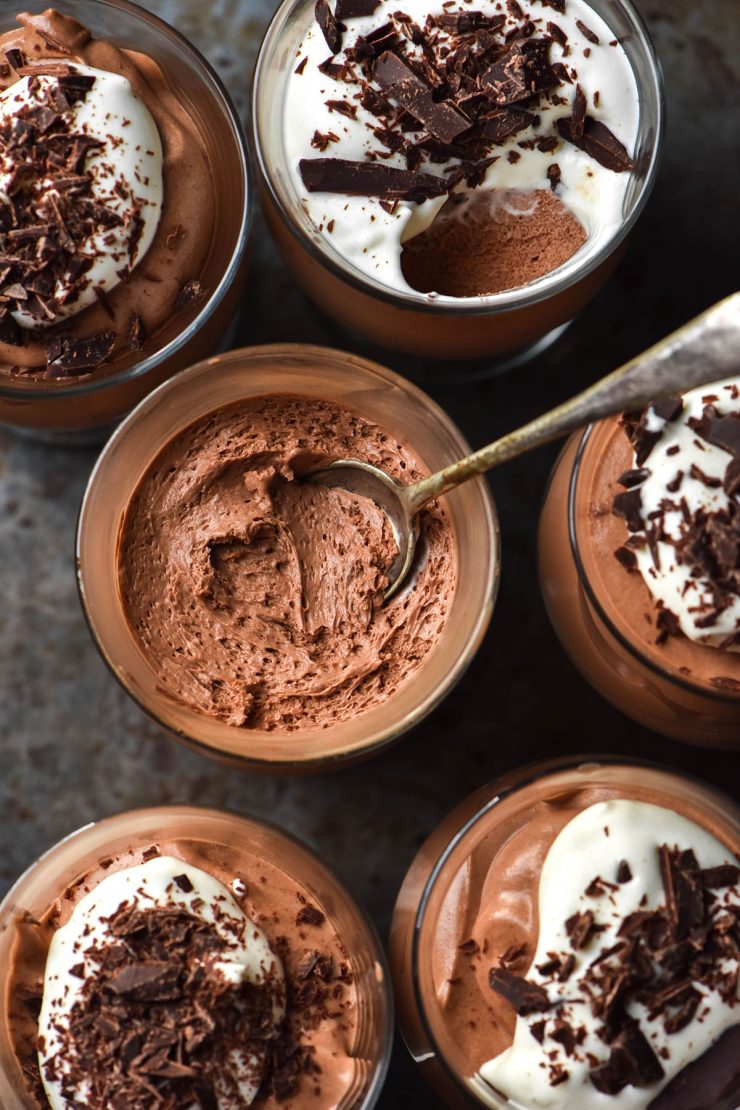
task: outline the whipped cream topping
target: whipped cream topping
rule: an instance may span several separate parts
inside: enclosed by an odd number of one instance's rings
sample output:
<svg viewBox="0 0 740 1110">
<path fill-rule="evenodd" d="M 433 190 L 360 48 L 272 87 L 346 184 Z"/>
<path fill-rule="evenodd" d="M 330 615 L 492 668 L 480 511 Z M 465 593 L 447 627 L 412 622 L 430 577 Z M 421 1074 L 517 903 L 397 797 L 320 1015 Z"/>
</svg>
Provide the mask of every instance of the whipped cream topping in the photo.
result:
<svg viewBox="0 0 740 1110">
<path fill-rule="evenodd" d="M 733 478 L 740 448 L 740 379 L 732 379 L 685 393 L 679 414 L 660 415 L 663 406 L 649 408 L 632 434 L 638 472 L 627 494 L 615 499 L 615 510 L 627 503 L 627 521 L 630 531 L 629 550 L 633 551 L 637 566 L 655 602 L 678 622 L 681 632 L 695 643 L 740 652 L 740 483 Z M 719 425 L 723 418 L 729 418 L 729 424 Z M 736 425 L 736 440 L 730 435 Z"/>
<path fill-rule="evenodd" d="M 379 152 L 379 165 L 406 169 L 403 152 L 390 153 L 374 135 L 380 120 L 361 104 L 357 86 L 319 71 L 330 54 L 320 27 L 313 20 L 301 39 L 285 90 L 283 145 L 294 193 L 328 247 L 355 269 L 397 291 L 414 293 L 401 271 L 401 244 L 427 229 L 448 199 L 445 195 L 416 203 L 402 199 L 390 213 L 376 198 L 307 192 L 299 171 L 299 162 L 320 154 L 312 140 L 316 132 L 334 137 L 321 154 L 325 157 L 364 161 L 370 152 Z M 550 61 L 567 65 L 578 77 L 557 90 L 564 102 L 536 109 L 541 120 L 533 136 L 557 135 L 555 122 L 572 114 L 577 80 L 587 99 L 589 116 L 604 122 L 630 153 L 634 148 L 640 112 L 635 78 L 625 52 L 606 23 L 582 0 L 566 0 L 564 13 L 540 4 L 529 6 L 523 17 L 509 16 L 512 29 L 528 17 L 534 22 L 536 35 L 545 35 L 547 22 L 555 21 L 567 37 L 567 46 L 553 39 L 550 48 Z M 560 141 L 555 151 L 519 146 L 519 140 L 532 138 L 529 131 L 512 135 L 493 148 L 497 159 L 486 171 L 483 183 L 477 190 L 549 190 L 548 168 L 556 162 L 560 170 L 559 197 L 582 224 L 588 236 L 578 258 L 597 252 L 621 225 L 630 173 L 613 173 L 570 142 Z M 341 50 L 328 60 L 340 67 L 356 40 L 381 26 L 400 10 L 422 27 L 428 16 L 439 16 L 467 10 L 464 5 L 450 7 L 440 0 L 382 0 L 371 16 L 342 17 L 345 27 Z M 416 169 L 442 177 L 452 163 L 425 158 Z M 487 16 L 509 13 L 503 3 L 484 0 L 473 7 Z M 326 103 L 345 99 L 356 113 L 352 119 Z M 421 48 L 405 41 L 405 49 L 410 57 L 420 56 Z M 460 299 L 431 293 L 438 304 Z M 424 128 L 419 127 L 408 136 L 413 141 Z M 453 192 L 465 192 L 466 186 L 461 182 Z"/>
<path fill-rule="evenodd" d="M 606 1062 L 611 1048 L 597 1032 L 599 1023 L 592 1012 L 592 987 L 587 978 L 588 970 L 608 961 L 612 949 L 625 939 L 618 931 L 628 916 L 656 910 L 666 902 L 659 853 L 661 844 L 693 851 L 702 870 L 736 864 L 729 850 L 709 832 L 671 810 L 653 804 L 619 799 L 591 805 L 570 821 L 553 841 L 542 870 L 538 897 L 539 937 L 527 981 L 545 988 L 552 1008 L 518 1017 L 512 1046 L 480 1067 L 481 1078 L 520 1108 L 563 1108 L 567 1110 L 593 1110 L 594 1105 L 623 1110 L 644 1110 L 685 1066 L 702 1056 L 725 1030 L 737 1022 L 739 1012 L 732 999 L 726 1001 L 718 991 L 694 982 L 693 987 L 701 996 L 694 1018 L 676 1032 L 666 1033 L 663 1014 L 651 1016 L 646 1006 L 631 999 L 625 1005 L 659 1060 L 664 1077 L 646 1085 L 625 1085 L 619 1092 L 607 1095 L 596 1089 L 589 1076 L 596 1063 Z M 566 922 L 591 911 L 596 926 L 586 943 L 575 951 Z M 540 972 L 557 952 L 573 956 L 573 969 L 564 980 Z M 556 1032 L 560 1018 L 576 1033 L 576 1042 L 570 1051 L 550 1033 Z M 717 891 L 722 906 L 740 907 L 740 895 L 737 886 Z M 736 973 L 737 960 L 724 960 L 728 974 Z M 594 890 L 596 876 L 607 881 Z M 628 865 L 627 873 L 619 874 L 623 861 Z"/>
<path fill-rule="evenodd" d="M 26 74 L 0 94 L 0 128 L 10 128 L 26 112 L 61 105 L 58 117 L 67 132 L 100 143 L 87 145 L 82 166 L 62 170 L 61 176 L 87 178 L 85 195 L 101 209 L 90 208 L 92 228 L 82 242 L 61 242 L 75 261 L 74 273 L 70 270 L 56 278 L 55 286 L 44 295 L 44 309 L 30 295 L 22 298 L 11 314 L 23 329 L 47 328 L 85 309 L 124 280 L 149 249 L 157 231 L 163 204 L 163 151 L 160 135 L 151 113 L 124 76 L 83 65 L 48 63 L 25 67 L 39 72 Z M 59 210 L 60 184 L 57 176 L 36 179 L 29 204 L 33 210 L 25 224 L 49 225 L 53 234 L 65 235 L 63 218 L 50 223 L 49 213 Z M 7 144 L 0 155 L 0 207 L 10 205 L 17 190 L 17 175 L 28 161 L 26 144 Z M 68 74 L 92 79 L 91 87 L 71 105 L 58 98 L 59 76 L 52 71 L 60 68 Z M 52 141 L 59 125 L 52 122 L 45 138 Z M 74 227 L 67 225 L 66 235 L 74 235 Z"/>
<path fill-rule="evenodd" d="M 162 856 L 109 875 L 77 903 L 68 922 L 53 935 L 47 958 L 42 1006 L 39 1017 L 39 1067 L 51 1110 L 64 1110 L 73 1105 L 85 1105 L 89 1095 L 88 1082 L 74 1071 L 65 1055 L 65 1036 L 75 1004 L 82 1000 L 85 984 L 96 965 L 93 950 L 122 942 L 112 937 L 107 922 L 127 902 L 140 910 L 179 908 L 212 927 L 224 945 L 221 955 L 208 968 L 237 989 L 241 983 L 278 985 L 272 994 L 272 1015 L 275 1028 L 282 1022 L 285 1010 L 283 966 L 262 931 L 246 914 L 227 888 L 207 872 L 173 857 Z M 236 1077 L 239 1105 L 251 1105 L 259 1088 L 264 1059 L 235 1047 L 229 1054 L 230 1082 L 215 1081 L 219 1110 L 231 1110 L 235 1103 L 232 1079 Z M 74 1102 L 69 1088 L 74 1087 Z"/>
</svg>

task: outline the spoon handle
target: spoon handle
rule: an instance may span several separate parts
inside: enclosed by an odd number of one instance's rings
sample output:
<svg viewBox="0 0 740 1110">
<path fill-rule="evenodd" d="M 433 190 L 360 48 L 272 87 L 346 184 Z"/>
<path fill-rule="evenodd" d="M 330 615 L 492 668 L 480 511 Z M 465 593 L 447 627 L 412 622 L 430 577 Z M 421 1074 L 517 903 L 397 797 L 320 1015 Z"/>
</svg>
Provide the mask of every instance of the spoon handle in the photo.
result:
<svg viewBox="0 0 740 1110">
<path fill-rule="evenodd" d="M 412 514 L 429 501 L 454 488 L 474 475 L 483 473 L 514 457 L 566 435 L 596 420 L 641 408 L 662 397 L 679 394 L 700 385 L 734 376 L 740 368 L 740 293 L 734 293 L 584 391 L 534 420 L 465 458 L 407 488 L 407 503 Z"/>
</svg>

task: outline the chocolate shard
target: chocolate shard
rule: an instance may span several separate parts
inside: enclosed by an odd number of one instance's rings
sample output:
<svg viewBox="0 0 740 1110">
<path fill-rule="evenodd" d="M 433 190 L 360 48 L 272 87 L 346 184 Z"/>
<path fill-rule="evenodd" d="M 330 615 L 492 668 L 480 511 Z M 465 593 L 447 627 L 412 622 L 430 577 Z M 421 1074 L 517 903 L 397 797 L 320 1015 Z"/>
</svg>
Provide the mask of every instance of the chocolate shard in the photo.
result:
<svg viewBox="0 0 740 1110">
<path fill-rule="evenodd" d="M 299 169 L 304 185 L 309 192 L 327 192 L 360 196 L 378 197 L 390 200 L 406 199 L 419 200 L 442 195 L 448 191 L 447 182 L 442 178 L 426 173 L 413 172 L 374 163 L 331 158 L 301 159 Z"/>
<path fill-rule="evenodd" d="M 491 968 L 489 975 L 490 987 L 510 1003 L 519 1016 L 526 1016 L 532 1013 L 545 1011 L 550 1009 L 552 1005 L 544 988 L 521 977 L 503 968 Z"/>
<path fill-rule="evenodd" d="M 476 130 L 486 138 L 498 143 L 512 135 L 531 126 L 536 120 L 535 114 L 516 108 L 501 108 L 482 117 L 476 121 Z"/>
<path fill-rule="evenodd" d="M 714 405 L 706 405 L 700 420 L 690 420 L 690 426 L 701 437 L 714 446 L 718 446 L 736 458 L 740 457 L 740 415 L 733 413 L 721 416 Z"/>
<path fill-rule="evenodd" d="M 419 122 L 423 124 L 432 136 L 444 143 L 451 143 L 471 126 L 471 120 L 450 101 L 435 101 L 430 86 L 423 81 L 407 62 L 396 54 L 386 51 L 377 58 L 373 71 L 375 79 L 382 88 Z"/>
<path fill-rule="evenodd" d="M 328 47 L 332 54 L 337 54 L 341 48 L 342 38 L 341 28 L 330 7 L 328 0 L 316 0 L 314 12 L 316 20 L 326 41 Z"/>
<path fill-rule="evenodd" d="M 632 532 L 639 532 L 643 529 L 642 510 L 642 497 L 639 487 L 616 495 L 613 500 L 613 511 L 625 519 L 628 529 Z"/>
<path fill-rule="evenodd" d="M 583 912 L 578 912 L 570 917 L 566 922 L 566 930 L 569 937 L 571 945 L 574 950 L 579 950 L 585 947 L 588 943 L 596 928 L 595 924 L 594 915 L 590 909 Z"/>
<path fill-rule="evenodd" d="M 296 924 L 299 925 L 305 924 L 315 926 L 321 925 L 325 919 L 325 915 L 316 907 L 306 903 L 298 912 L 296 916 Z"/>
<path fill-rule="evenodd" d="M 657 416 L 669 423 L 675 420 L 683 412 L 684 404 L 683 399 L 680 397 L 668 397 L 659 399 L 653 403 L 651 407 Z"/>
<path fill-rule="evenodd" d="M 185 873 L 173 877 L 173 881 L 178 888 L 180 890 L 185 893 L 191 893 L 194 889 L 191 881 Z"/>
<path fill-rule="evenodd" d="M 740 880 L 740 867 L 730 864 L 726 864 L 708 868 L 702 869 L 700 873 L 702 886 L 706 889 L 717 889 L 727 887 L 736 886 Z"/>
<path fill-rule="evenodd" d="M 21 50 L 17 48 L 10 48 L 5 51 L 5 56 L 12 67 L 17 71 L 26 66 L 26 60 Z"/>
<path fill-rule="evenodd" d="M 693 927 L 704 923 L 705 910 L 700 869 L 694 853 L 690 850 L 670 849 L 666 844 L 659 847 L 660 870 L 665 892 L 668 911 L 672 918 L 676 935 L 680 938 L 686 936 Z"/>
<path fill-rule="evenodd" d="M 109 975 L 106 984 L 108 989 L 117 995 L 138 1001 L 168 1000 L 177 998 L 181 994 L 180 981 L 180 972 L 176 966 L 166 961 L 152 961 L 130 963 Z"/>
<path fill-rule="evenodd" d="M 571 131 L 574 141 L 582 139 L 584 132 L 584 125 L 586 116 L 587 106 L 586 97 L 579 83 L 576 86 L 572 108 L 571 125 Z"/>
<path fill-rule="evenodd" d="M 637 566 L 637 558 L 633 549 L 623 545 L 616 549 L 614 553 L 616 559 L 628 570 L 634 570 Z"/>
<path fill-rule="evenodd" d="M 573 117 L 560 118 L 556 125 L 561 137 L 577 146 L 605 168 L 618 173 L 635 169 L 635 164 L 625 148 L 605 124 L 587 115 L 584 120 L 582 133 L 579 137 L 573 129 Z"/>
<path fill-rule="evenodd" d="M 480 77 L 480 87 L 498 104 L 504 106 L 526 101 L 536 93 L 546 91 L 558 84 L 558 78 L 549 61 L 550 40 L 544 38 L 514 39 L 504 55 L 496 60 Z"/>
<path fill-rule="evenodd" d="M 136 314 L 132 314 L 129 320 L 127 339 L 130 349 L 136 351 L 141 350 L 146 340 L 146 329 L 140 317 Z"/>
<path fill-rule="evenodd" d="M 47 375 L 52 376 L 72 374 L 95 369 L 113 352 L 118 336 L 116 331 L 108 331 L 75 340 L 68 336 L 58 336 L 51 340 L 47 349 Z"/>
<path fill-rule="evenodd" d="M 553 163 L 547 167 L 547 176 L 550 187 L 553 192 L 556 192 L 561 181 L 561 170 L 558 163 Z"/>
<path fill-rule="evenodd" d="M 372 15 L 380 4 L 380 0 L 337 0 L 335 11 L 336 19 L 341 20 L 356 18 Z"/>
</svg>

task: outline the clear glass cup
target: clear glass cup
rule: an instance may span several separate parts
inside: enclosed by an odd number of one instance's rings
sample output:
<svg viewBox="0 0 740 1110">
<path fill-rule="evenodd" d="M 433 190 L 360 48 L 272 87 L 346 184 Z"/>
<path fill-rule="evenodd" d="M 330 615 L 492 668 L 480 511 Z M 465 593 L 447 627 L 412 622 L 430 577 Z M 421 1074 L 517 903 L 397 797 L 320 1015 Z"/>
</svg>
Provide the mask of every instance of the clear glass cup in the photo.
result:
<svg viewBox="0 0 740 1110">
<path fill-rule="evenodd" d="M 201 752 L 253 770 L 295 772 L 331 768 L 378 752 L 424 718 L 449 692 L 474 656 L 490 621 L 499 575 L 500 544 L 495 509 L 485 478 L 470 481 L 447 497 L 456 554 L 458 583 L 442 637 L 410 679 L 382 703 L 355 718 L 328 728 L 281 733 L 232 726 L 181 704 L 164 689 L 127 621 L 118 583 L 118 537 L 122 519 L 137 484 L 165 443 L 191 423 L 225 405 L 270 393 L 299 393 L 342 403 L 400 438 L 431 472 L 465 455 L 470 449 L 456 426 L 426 394 L 391 371 L 359 357 L 333 350 L 296 344 L 246 348 L 213 358 L 186 371 L 148 396 L 115 432 L 94 469 L 82 504 L 77 541 L 78 578 L 82 603 L 94 638 L 113 674 L 142 708 L 177 738 Z"/>
<path fill-rule="evenodd" d="M 56 844 L 21 876 L 0 905 L 0 1092 L 3 1110 L 32 1110 L 38 1104 L 29 1096 L 11 1039 L 8 1016 L 13 1000 L 12 958 L 24 917 L 42 920 L 56 899 L 102 862 L 120 854 L 146 848 L 159 841 L 186 843 L 189 858 L 195 863 L 202 851 L 206 871 L 208 854 L 216 844 L 227 859 L 260 857 L 293 879 L 309 901 L 319 906 L 345 945 L 357 998 L 357 1026 L 347 1051 L 356 1063 L 354 1081 L 336 1110 L 368 1110 L 377 1104 L 387 1071 L 393 1035 L 393 1006 L 385 955 L 371 921 L 333 873 L 308 848 L 275 826 L 236 814 L 192 806 L 165 806 L 128 812 L 87 825 Z"/>
<path fill-rule="evenodd" d="M 314 19 L 314 0 L 283 0 L 265 36 L 255 71 L 252 121 L 262 203 L 270 230 L 285 261 L 306 293 L 328 314 L 351 332 L 391 349 L 426 358 L 471 359 L 501 359 L 511 365 L 511 355 L 533 345 L 540 351 L 542 338 L 562 328 L 591 300 L 613 271 L 652 189 L 661 155 L 664 125 L 664 100 L 659 65 L 644 22 L 629 0 L 589 0 L 592 8 L 601 15 L 619 38 L 634 70 L 640 101 L 639 127 L 635 150 L 637 169 L 632 175 L 624 199 L 623 222 L 611 240 L 595 253 L 580 252 L 558 270 L 524 287 L 481 298 L 465 298 L 456 303 L 434 303 L 421 293 L 392 290 L 351 266 L 312 224 L 294 189 L 284 147 L 282 118 L 285 83 L 295 67 L 296 50 Z"/>
<path fill-rule="evenodd" d="M 665 651 L 648 635 L 637 641 L 630 606 L 625 605 L 624 591 L 629 585 L 626 572 L 609 553 L 608 568 L 593 543 L 594 505 L 604 499 L 603 492 L 631 462 L 621 465 L 625 437 L 616 419 L 604 421 L 569 439 L 551 475 L 539 525 L 539 571 L 542 591 L 551 622 L 565 650 L 587 680 L 611 703 L 632 719 L 670 738 L 716 748 L 740 749 L 740 684 L 736 692 L 687 675 L 667 660 Z M 722 669 L 721 657 L 730 653 L 685 641 L 694 656 Z M 646 587 L 644 612 L 653 609 Z M 740 660 L 735 659 L 732 669 L 740 674 Z M 623 577 L 613 580 L 615 570 Z"/>
<path fill-rule="evenodd" d="M 691 778 L 653 764 L 610 757 L 582 756 L 536 764 L 512 771 L 472 794 L 441 822 L 420 849 L 403 882 L 393 914 L 389 946 L 389 956 L 399 1025 L 408 1049 L 425 1077 L 450 1107 L 482 1106 L 499 1110 L 514 1106 L 508 1099 L 494 1092 L 479 1076 L 467 1075 L 465 1046 L 455 1042 L 437 996 L 438 983 L 434 968 L 434 954 L 468 939 L 451 934 L 444 924 L 460 898 L 459 885 L 465 866 L 475 852 L 484 869 L 508 841 L 531 822 L 533 801 L 548 801 L 555 805 L 582 790 L 595 791 L 599 800 L 624 797 L 652 802 L 670 808 L 677 805 L 692 820 L 709 828 L 734 854 L 740 851 L 740 808 L 729 798 Z M 729 1102 L 713 1110 L 734 1110 Z"/>
<path fill-rule="evenodd" d="M 211 251 L 198 278 L 208 294 L 206 299 L 175 313 L 152 340 L 157 349 L 143 358 L 133 351 L 123 351 L 85 380 L 66 379 L 34 380 L 0 371 L 0 423 L 49 440 L 76 442 L 99 439 L 111 425 L 132 408 L 147 392 L 177 371 L 212 353 L 222 345 L 238 307 L 244 282 L 247 241 L 252 211 L 252 193 L 246 141 L 238 115 L 221 81 L 200 53 L 180 34 L 150 12 L 126 0 L 59 0 L 54 8 L 86 25 L 97 36 L 118 46 L 149 55 L 160 65 L 180 103 L 186 106 L 206 147 L 212 178 L 215 203 L 215 225 Z M 0 34 L 16 26 L 14 19 L 17 9 L 6 5 L 0 18 Z"/>
</svg>

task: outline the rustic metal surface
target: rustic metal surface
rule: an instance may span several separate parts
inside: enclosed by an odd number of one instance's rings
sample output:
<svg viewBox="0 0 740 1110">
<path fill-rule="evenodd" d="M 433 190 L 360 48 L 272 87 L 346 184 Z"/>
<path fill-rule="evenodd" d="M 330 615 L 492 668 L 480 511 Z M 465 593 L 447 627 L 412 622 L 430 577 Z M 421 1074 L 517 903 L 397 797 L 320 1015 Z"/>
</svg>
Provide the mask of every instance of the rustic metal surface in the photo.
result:
<svg viewBox="0 0 740 1110">
<path fill-rule="evenodd" d="M 73 536 L 78 505 L 95 456 L 94 452 L 54 449 L 0 434 L 0 743 L 0 894 L 47 845 L 89 820 L 135 806 L 187 800 L 248 811 L 280 823 L 309 842 L 338 870 L 386 934 L 395 894 L 415 850 L 437 821 L 465 794 L 503 770 L 538 757 L 592 751 L 651 757 L 697 773 L 723 787 L 737 786 L 737 758 L 666 742 L 633 724 L 602 701 L 573 670 L 551 632 L 539 597 L 535 561 L 535 524 L 554 450 L 509 465 L 491 478 L 501 517 L 504 555 L 502 588 L 490 631 L 469 673 L 434 716 L 393 750 L 369 764 L 321 778 L 289 780 L 228 772 L 174 744 L 127 699 L 96 654 L 79 609 L 73 567 Z M 698 5 L 692 0 L 643 0 L 642 7 L 663 61 L 669 101 L 668 141 L 660 180 L 623 264 L 609 285 L 552 351 L 527 368 L 471 387 L 433 384 L 428 388 L 478 446 L 545 409 L 629 357 L 733 289 L 737 279 L 737 137 L 738 73 L 731 68 L 740 51 L 735 0 Z M 245 115 L 254 57 L 272 0 L 150 0 L 149 6 L 193 38 L 220 71 Z M 283 270 L 258 217 L 255 224 L 252 275 L 237 336 L 240 343 L 303 340 L 361 349 L 312 309 Z M 399 1045 L 381 1106 L 437 1107 Z M 386 361 L 403 371 L 403 361 L 386 355 Z"/>
</svg>

